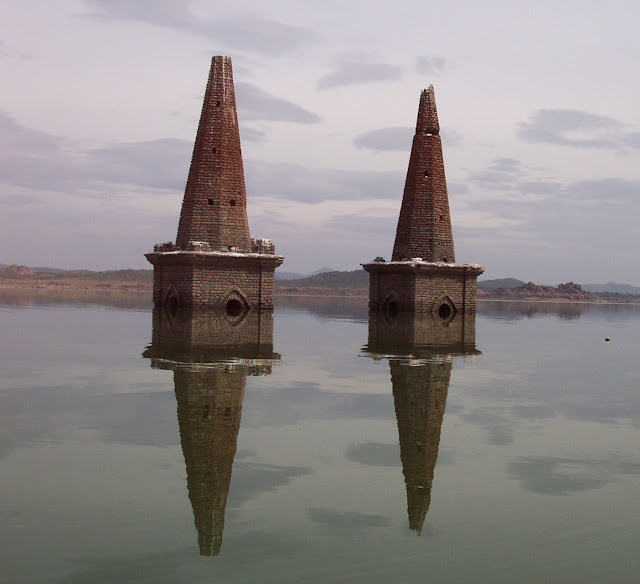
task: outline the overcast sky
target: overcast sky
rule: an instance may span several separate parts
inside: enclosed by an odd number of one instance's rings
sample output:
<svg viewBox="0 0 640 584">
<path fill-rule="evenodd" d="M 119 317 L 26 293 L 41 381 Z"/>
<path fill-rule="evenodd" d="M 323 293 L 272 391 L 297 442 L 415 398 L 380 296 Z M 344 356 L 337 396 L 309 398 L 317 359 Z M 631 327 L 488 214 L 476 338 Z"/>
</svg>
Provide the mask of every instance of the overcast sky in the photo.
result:
<svg viewBox="0 0 640 584">
<path fill-rule="evenodd" d="M 514 277 L 539 283 L 616 281 L 640 285 L 640 74 L 640 3 L 633 0 L 446 1 L 252 0 L 19 0 L 0 3 L 0 263 L 95 269 L 150 267 L 143 256 L 157 242 L 175 239 L 182 196 L 212 54 L 230 55 L 233 61 L 252 236 L 271 238 L 285 258 L 284 271 L 310 272 L 324 266 L 349 271 L 377 256 L 390 258 L 421 89 L 433 84 L 441 123 L 457 260 L 486 266 L 485 278 Z"/>
</svg>

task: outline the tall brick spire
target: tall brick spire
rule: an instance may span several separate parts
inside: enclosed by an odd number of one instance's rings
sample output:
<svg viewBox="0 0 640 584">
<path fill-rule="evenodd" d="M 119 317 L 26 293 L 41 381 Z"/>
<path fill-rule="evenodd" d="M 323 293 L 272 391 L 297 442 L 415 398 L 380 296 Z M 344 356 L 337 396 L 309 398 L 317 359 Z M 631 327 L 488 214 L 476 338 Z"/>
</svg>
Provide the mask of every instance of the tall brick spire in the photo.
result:
<svg viewBox="0 0 640 584">
<path fill-rule="evenodd" d="M 180 217 L 176 245 L 178 249 L 186 249 L 190 241 L 207 242 L 213 250 L 224 250 L 251 251 L 252 247 L 246 210 L 246 194 L 240 138 L 237 117 L 231 58 L 224 56 L 213 56 L 212 61 Z"/>
<path fill-rule="evenodd" d="M 455 263 L 454 248 L 439 126 L 433 86 L 421 92 L 416 128 L 405 184 L 402 204 L 398 222 L 392 260 L 400 261 L 418 257 L 428 262 L 440 262 Z"/>
</svg>

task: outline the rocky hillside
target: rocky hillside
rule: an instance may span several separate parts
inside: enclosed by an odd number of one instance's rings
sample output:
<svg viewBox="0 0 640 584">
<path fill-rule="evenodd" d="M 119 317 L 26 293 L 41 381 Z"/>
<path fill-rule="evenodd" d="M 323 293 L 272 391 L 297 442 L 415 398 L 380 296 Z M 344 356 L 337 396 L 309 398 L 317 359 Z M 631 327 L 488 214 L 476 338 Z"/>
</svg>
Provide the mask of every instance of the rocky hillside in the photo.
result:
<svg viewBox="0 0 640 584">
<path fill-rule="evenodd" d="M 560 284 L 556 287 L 550 286 L 542 286 L 536 285 L 532 281 L 517 287 L 507 288 L 497 288 L 478 297 L 485 297 L 490 295 L 491 298 L 510 300 L 565 300 L 574 301 L 597 302 L 602 299 L 593 293 L 583 290 L 581 285 L 571 282 Z"/>
</svg>

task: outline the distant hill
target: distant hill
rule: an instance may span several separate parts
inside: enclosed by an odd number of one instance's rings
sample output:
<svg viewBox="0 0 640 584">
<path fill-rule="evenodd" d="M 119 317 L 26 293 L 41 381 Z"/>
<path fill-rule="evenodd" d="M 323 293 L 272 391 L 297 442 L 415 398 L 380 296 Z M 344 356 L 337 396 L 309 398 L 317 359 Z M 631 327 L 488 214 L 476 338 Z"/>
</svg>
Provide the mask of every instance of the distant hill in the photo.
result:
<svg viewBox="0 0 640 584">
<path fill-rule="evenodd" d="M 291 272 L 282 271 L 278 269 L 275 272 L 275 280 L 286 280 L 284 281 L 299 279 L 304 278 L 309 276 L 306 274 Z"/>
<path fill-rule="evenodd" d="M 35 288 L 133 290 L 151 290 L 153 283 L 153 269 L 134 269 L 99 271 L 85 270 L 68 270 L 53 268 L 0 264 L 0 288 Z M 513 277 L 478 281 L 478 299 L 510 299 L 515 300 L 528 299 L 547 300 L 556 299 L 578 301 L 590 301 L 637 302 L 640 297 L 640 287 L 617 283 L 580 285 L 570 282 L 553 287 L 537 285 L 531 282 L 526 283 Z M 292 295 L 367 296 L 370 278 L 365 270 L 337 271 L 323 268 L 313 275 L 302 275 L 291 272 L 276 272 L 275 293 Z"/>
<path fill-rule="evenodd" d="M 303 278 L 276 282 L 276 289 L 284 287 L 307 288 L 368 288 L 369 282 L 369 275 L 362 269 L 351 271 L 336 271 L 324 272 Z"/>
<path fill-rule="evenodd" d="M 539 286 L 532 282 L 529 282 L 521 286 L 509 288 L 498 288 L 488 293 L 491 298 L 495 298 L 509 300 L 557 300 L 587 302 L 597 302 L 602 299 L 591 292 L 586 291 L 578 284 L 571 282 L 560 284 L 556 287 L 550 286 Z"/>
<path fill-rule="evenodd" d="M 319 274 L 329 272 L 336 271 L 331 268 L 324 267 L 317 270 L 313 272 L 304 274 L 302 273 L 290 272 L 278 270 L 275 271 L 275 280 L 295 280 L 302 279 Z"/>
<path fill-rule="evenodd" d="M 511 278 L 503 278 L 501 279 L 497 279 L 478 281 L 478 289 L 488 291 L 493 291 L 497 289 L 505 289 L 516 288 L 524 285 L 525 282 L 517 279 Z"/>
<path fill-rule="evenodd" d="M 606 284 L 583 284 L 582 288 L 590 292 L 599 293 L 611 293 L 627 295 L 640 295 L 640 287 L 626 284 L 622 284 L 610 282 Z"/>
<path fill-rule="evenodd" d="M 0 267 L 0 286 L 5 287 L 88 289 L 146 290 L 151 290 L 153 279 L 153 271 L 149 269 L 133 269 L 104 271 L 100 272 L 89 270 L 67 270 L 44 268 L 30 268 L 26 266 L 11 265 Z"/>
</svg>

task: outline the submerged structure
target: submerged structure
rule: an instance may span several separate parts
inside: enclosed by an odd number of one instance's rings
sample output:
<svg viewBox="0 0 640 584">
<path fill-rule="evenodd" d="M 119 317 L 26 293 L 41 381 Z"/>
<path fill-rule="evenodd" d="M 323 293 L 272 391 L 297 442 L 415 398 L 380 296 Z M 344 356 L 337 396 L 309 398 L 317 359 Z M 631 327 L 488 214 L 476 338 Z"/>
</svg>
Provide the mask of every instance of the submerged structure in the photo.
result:
<svg viewBox="0 0 640 584">
<path fill-rule="evenodd" d="M 456 264 L 438 118 L 432 85 L 421 94 L 415 134 L 412 147 L 391 261 L 385 262 L 382 257 L 362 266 L 370 275 L 369 308 L 373 310 L 398 311 L 411 311 L 436 315 L 446 325 L 458 317 L 464 320 L 475 315 L 477 277 L 485 270 L 476 264 Z"/>
<path fill-rule="evenodd" d="M 214 56 L 212 62 L 181 211 L 176 241 L 156 245 L 153 252 L 145 255 L 154 268 L 154 284 L 153 297 L 155 306 L 206 306 L 238 313 L 248 309 L 273 308 L 274 271 L 283 261 L 283 257 L 275 254 L 275 247 L 269 239 L 251 239 L 246 208 L 246 192 L 231 61 L 230 57 Z"/>
<path fill-rule="evenodd" d="M 390 368 L 392 389 L 398 429 L 401 463 L 406 486 L 408 523 L 411 530 L 421 534 L 431 502 L 432 489 L 453 363 L 455 359 L 480 354 L 475 345 L 475 335 L 461 325 L 461 318 L 448 327 L 444 327 L 430 313 L 371 311 L 369 318 L 369 332 L 365 355 L 377 360 L 388 359 Z"/>
<path fill-rule="evenodd" d="M 219 556 L 222 544 L 226 507 L 241 420 L 243 396 L 248 376 L 269 375 L 273 365 L 280 362 L 280 355 L 273 352 L 273 320 L 271 312 L 255 310 L 236 317 L 217 311 L 204 311 L 180 308 L 174 312 L 155 307 L 153 318 L 153 341 L 142 356 L 151 359 L 151 367 L 173 371 L 180 437 L 186 468 L 188 493 L 193 511 L 200 555 Z"/>
</svg>

